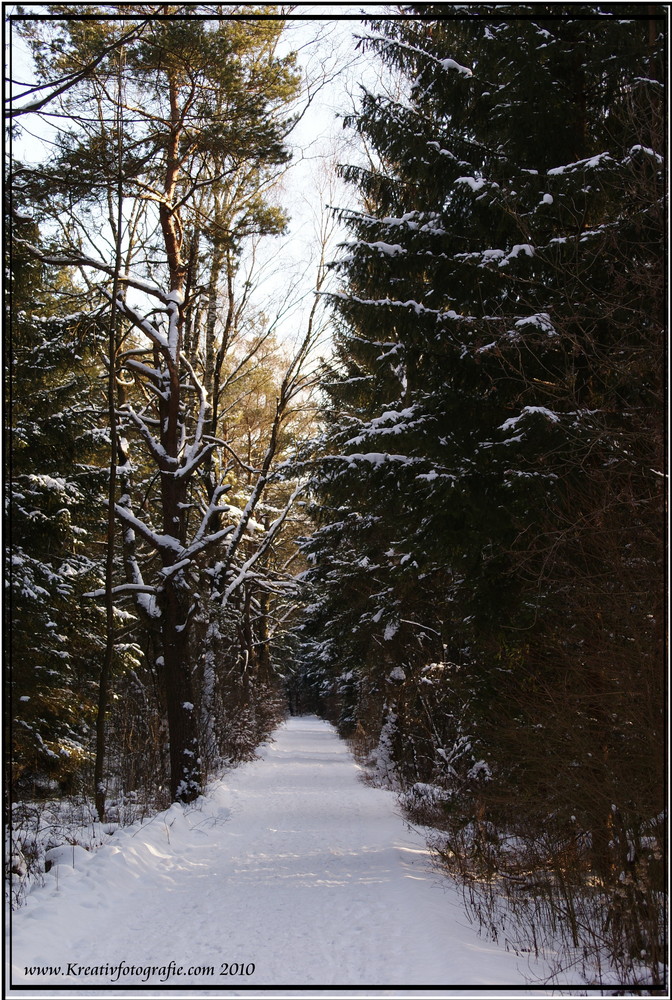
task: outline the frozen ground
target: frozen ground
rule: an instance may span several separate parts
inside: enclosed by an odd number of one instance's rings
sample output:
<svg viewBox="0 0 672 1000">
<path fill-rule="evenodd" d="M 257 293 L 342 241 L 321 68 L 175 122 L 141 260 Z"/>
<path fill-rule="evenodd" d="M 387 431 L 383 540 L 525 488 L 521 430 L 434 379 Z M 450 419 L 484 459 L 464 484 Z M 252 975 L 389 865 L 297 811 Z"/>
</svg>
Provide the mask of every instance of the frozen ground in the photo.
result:
<svg viewBox="0 0 672 1000">
<path fill-rule="evenodd" d="M 235 769 L 192 807 L 174 806 L 149 821 L 117 831 L 97 853 L 67 848 L 47 877 L 47 885 L 34 889 L 12 919 L 11 964 L 16 997 L 58 996 L 145 995 L 132 988 L 156 986 L 156 996 L 209 995 L 225 990 L 228 996 L 472 996 L 557 995 L 557 991 L 528 988 L 534 974 L 525 961 L 479 936 L 466 920 L 456 888 L 432 870 L 421 834 L 410 830 L 399 816 L 394 795 L 359 781 L 359 769 L 331 726 L 313 716 L 289 719 L 260 752 L 261 759 Z M 313 988 L 293 993 L 292 986 Z"/>
</svg>

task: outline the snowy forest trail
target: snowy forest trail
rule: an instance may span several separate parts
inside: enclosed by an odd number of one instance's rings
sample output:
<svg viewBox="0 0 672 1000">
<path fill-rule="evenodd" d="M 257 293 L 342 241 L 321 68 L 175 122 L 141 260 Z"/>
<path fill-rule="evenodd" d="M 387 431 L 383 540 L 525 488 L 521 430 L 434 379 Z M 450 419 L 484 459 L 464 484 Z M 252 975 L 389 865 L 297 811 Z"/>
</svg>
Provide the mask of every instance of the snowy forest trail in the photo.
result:
<svg viewBox="0 0 672 1000">
<path fill-rule="evenodd" d="M 431 996 L 498 995 L 497 986 L 519 986 L 522 994 L 531 977 L 525 961 L 480 937 L 466 919 L 457 891 L 433 869 L 421 834 L 409 829 L 400 817 L 393 794 L 361 782 L 358 767 L 331 726 L 315 717 L 290 718 L 260 751 L 260 759 L 232 770 L 192 807 L 176 805 L 145 823 L 119 830 L 94 854 L 76 850 L 71 861 L 56 866 L 13 918 L 12 964 L 14 986 L 35 986 L 35 996 L 54 995 L 48 987 L 70 988 L 73 995 L 87 995 L 87 987 L 124 993 L 136 986 L 157 985 L 157 994 L 179 995 L 181 987 L 202 987 L 203 995 L 225 988 L 230 995 L 244 995 L 251 986 L 278 995 L 294 986 L 313 987 L 327 996 L 332 988 L 376 988 L 378 995 L 401 995 L 399 988 L 429 987 Z M 529 995 L 546 995 L 544 990 L 529 989 Z"/>
</svg>

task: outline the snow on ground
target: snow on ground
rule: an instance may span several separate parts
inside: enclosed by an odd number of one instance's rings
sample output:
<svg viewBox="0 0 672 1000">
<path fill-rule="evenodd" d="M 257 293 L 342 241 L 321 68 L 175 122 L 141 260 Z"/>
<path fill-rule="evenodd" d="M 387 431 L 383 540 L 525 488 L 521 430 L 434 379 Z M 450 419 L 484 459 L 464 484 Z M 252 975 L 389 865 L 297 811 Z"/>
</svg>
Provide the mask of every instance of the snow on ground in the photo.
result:
<svg viewBox="0 0 672 1000">
<path fill-rule="evenodd" d="M 360 770 L 331 726 L 315 717 L 290 718 L 260 752 L 260 759 L 232 770 L 191 808 L 175 804 L 152 819 L 117 831 L 97 853 L 67 850 L 11 920 L 12 986 L 22 987 L 13 996 L 99 995 L 148 996 L 132 988 L 154 986 L 159 996 L 210 995 L 226 990 L 228 996 L 514 996 L 497 986 L 519 987 L 521 995 L 558 995 L 550 989 L 525 990 L 533 976 L 525 960 L 480 937 L 465 918 L 458 891 L 432 868 L 421 833 L 409 829 L 398 813 L 394 794 L 359 781 Z"/>
</svg>

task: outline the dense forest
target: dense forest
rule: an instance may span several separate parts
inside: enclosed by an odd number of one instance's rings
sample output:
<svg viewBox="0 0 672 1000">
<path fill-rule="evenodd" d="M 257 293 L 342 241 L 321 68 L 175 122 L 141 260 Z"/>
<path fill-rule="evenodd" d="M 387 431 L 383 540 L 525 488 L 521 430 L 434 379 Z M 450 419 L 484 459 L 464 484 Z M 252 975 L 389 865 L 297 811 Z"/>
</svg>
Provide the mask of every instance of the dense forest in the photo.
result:
<svg viewBox="0 0 672 1000">
<path fill-rule="evenodd" d="M 222 769 L 250 757 L 287 711 L 316 712 L 334 723 L 378 782 L 397 790 L 411 820 L 427 825 L 438 861 L 462 883 L 473 917 L 528 951 L 563 942 L 565 961 L 659 974 L 665 950 L 665 398 L 666 340 L 664 120 L 667 46 L 661 5 L 456 5 L 406 4 L 356 25 L 359 49 L 378 67 L 380 89 L 361 88 L 357 108 L 343 117 L 357 154 L 337 168 L 357 198 L 355 207 L 332 209 L 348 235 L 330 261 L 321 249 L 311 261 L 315 304 L 291 337 L 255 301 L 256 253 L 287 229 L 277 183 L 290 159 L 289 136 L 314 92 L 270 8 L 245 8 L 258 19 L 233 19 L 226 5 L 132 5 L 48 5 L 49 18 L 18 17 L 13 26 L 32 51 L 38 83 L 13 103 L 11 126 L 47 113 L 59 127 L 40 163 L 10 160 L 5 209 L 10 271 L 5 359 L 9 556 L 6 610 L 11 654 L 8 787 L 19 824 L 10 863 L 25 878 L 32 804 L 50 798 L 85 796 L 102 821 L 130 799 L 160 806 L 193 801 Z M 334 347 L 326 361 L 315 353 L 326 304 Z"/>
</svg>

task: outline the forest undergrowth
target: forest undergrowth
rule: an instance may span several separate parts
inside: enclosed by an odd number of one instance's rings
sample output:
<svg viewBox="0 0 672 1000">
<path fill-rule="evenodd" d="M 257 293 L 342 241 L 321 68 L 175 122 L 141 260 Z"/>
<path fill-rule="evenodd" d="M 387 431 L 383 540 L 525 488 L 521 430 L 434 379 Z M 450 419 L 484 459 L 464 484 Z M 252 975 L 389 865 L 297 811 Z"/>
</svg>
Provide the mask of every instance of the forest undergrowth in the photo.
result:
<svg viewBox="0 0 672 1000">
<path fill-rule="evenodd" d="M 665 995 L 666 965 L 667 901 L 664 885 L 663 827 L 652 825 L 648 841 L 651 851 L 647 859 L 633 864 L 627 877 L 597 878 L 591 863 L 589 837 L 580 835 L 570 845 L 549 828 L 523 829 L 520 822 L 507 828 L 485 820 L 482 802 L 470 821 L 463 800 L 458 820 L 452 794 L 437 785 L 419 782 L 407 787 L 395 767 L 385 740 L 375 746 L 361 727 L 346 741 L 362 769 L 361 781 L 396 792 L 402 817 L 425 837 L 437 876 L 450 879 L 460 892 L 468 919 L 479 928 L 481 934 L 521 956 L 541 960 L 545 968 L 544 985 L 557 987 L 560 994 L 565 983 L 581 989 L 590 983 L 605 995 Z M 658 876 L 653 888 L 649 864 L 658 866 Z"/>
<path fill-rule="evenodd" d="M 44 875 L 58 856 L 60 863 L 68 864 L 70 848 L 92 852 L 104 845 L 117 829 L 141 823 L 169 807 L 171 798 L 165 777 L 165 743 L 133 740 L 133 732 L 138 730 L 140 719 L 131 717 L 126 710 L 124 721 L 118 720 L 114 731 L 121 739 L 112 745 L 111 776 L 107 789 L 105 819 L 100 821 L 93 794 L 93 762 L 79 770 L 71 788 L 66 792 L 54 781 L 42 780 L 24 786 L 20 796 L 15 797 L 5 829 L 6 845 L 5 896 L 12 909 L 20 908 L 33 888 L 44 884 Z M 237 705 L 234 718 L 226 717 L 227 738 L 221 741 L 216 758 L 204 758 L 204 785 L 222 779 L 228 771 L 243 762 L 255 759 L 258 747 L 265 742 L 286 715 L 286 704 L 283 692 L 276 686 L 263 689 L 258 705 Z"/>
</svg>

